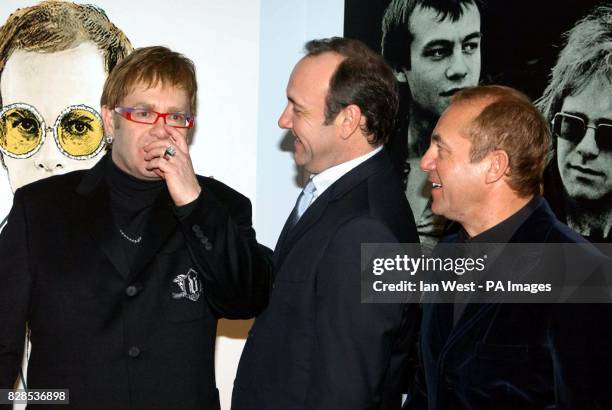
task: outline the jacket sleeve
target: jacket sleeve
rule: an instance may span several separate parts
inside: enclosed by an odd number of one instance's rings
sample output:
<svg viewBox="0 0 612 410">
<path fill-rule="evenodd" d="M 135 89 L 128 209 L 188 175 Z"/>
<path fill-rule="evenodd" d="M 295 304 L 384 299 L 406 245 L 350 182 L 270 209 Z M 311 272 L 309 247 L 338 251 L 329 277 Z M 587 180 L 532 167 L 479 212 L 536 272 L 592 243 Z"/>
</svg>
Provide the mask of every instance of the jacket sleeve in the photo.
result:
<svg viewBox="0 0 612 410">
<path fill-rule="evenodd" d="M 251 205 L 249 199 L 226 187 L 231 196 L 222 202 L 204 186 L 196 202 L 194 209 L 185 217 L 180 220 L 181 229 L 186 240 L 190 254 L 203 273 L 204 281 L 203 290 L 212 309 L 218 317 L 237 318 L 249 318 L 258 314 L 267 304 L 272 275 L 271 250 L 257 243 L 251 220 Z"/>
<path fill-rule="evenodd" d="M 398 340 L 405 341 L 399 345 L 405 346 L 406 337 L 399 333 L 408 330 L 402 326 L 406 305 L 386 303 L 361 303 L 361 243 L 375 243 L 398 242 L 390 230 L 380 222 L 371 218 L 359 218 L 348 222 L 338 230 L 330 241 L 322 258 L 318 265 L 316 291 L 316 342 L 314 356 L 318 359 L 312 363 L 306 401 L 308 409 L 324 410 L 341 409 L 380 409 L 383 400 L 389 400 L 389 391 L 396 391 L 395 408 L 400 406 L 401 388 L 391 387 L 385 377 L 389 372 L 395 372 L 390 366 L 397 368 L 407 365 L 408 352 L 399 349 Z M 413 333 L 407 336 L 413 345 Z M 409 333 L 414 330 L 409 326 Z"/>
<path fill-rule="evenodd" d="M 28 245 L 26 219 L 21 192 L 17 191 L 7 224 L 0 234 L 0 354 L 0 389 L 6 389 L 13 388 L 22 362 L 26 324 L 28 317 L 31 279 L 28 261 Z"/>
</svg>

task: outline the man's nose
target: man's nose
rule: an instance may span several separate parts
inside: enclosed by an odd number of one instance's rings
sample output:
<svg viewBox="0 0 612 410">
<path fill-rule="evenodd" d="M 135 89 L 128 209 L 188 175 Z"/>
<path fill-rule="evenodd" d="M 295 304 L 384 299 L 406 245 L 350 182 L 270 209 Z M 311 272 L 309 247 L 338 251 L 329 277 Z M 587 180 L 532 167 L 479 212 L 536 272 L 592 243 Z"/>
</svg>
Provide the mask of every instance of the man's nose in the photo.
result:
<svg viewBox="0 0 612 410">
<path fill-rule="evenodd" d="M 592 127 L 588 127 L 583 137 L 576 147 L 577 152 L 582 156 L 588 158 L 593 158 L 599 155 L 600 151 L 595 138 L 595 134 L 596 130 Z"/>
<path fill-rule="evenodd" d="M 460 50 L 455 50 L 452 55 L 450 60 L 450 64 L 447 68 L 445 74 L 448 79 L 455 81 L 461 80 L 466 77 L 469 71 L 469 68 L 467 60 L 468 56 L 464 55 Z"/>
<path fill-rule="evenodd" d="M 161 117 L 162 116 L 158 117 L 155 123 L 151 125 L 150 133 L 157 138 L 162 139 L 169 138 L 170 134 L 166 131 L 165 124 L 165 120 Z"/>
<path fill-rule="evenodd" d="M 67 165 L 67 158 L 59 150 L 53 138 L 52 132 L 49 128 L 46 132 L 45 140 L 39 151 L 34 155 L 34 164 L 37 170 L 49 173 L 58 173 L 63 171 Z"/>
<path fill-rule="evenodd" d="M 422 171 L 426 172 L 430 172 L 436 169 L 435 161 L 435 157 L 434 150 L 431 145 L 429 147 L 421 159 L 419 165 Z"/>
<path fill-rule="evenodd" d="M 291 113 L 289 105 L 287 105 L 281 114 L 278 120 L 278 126 L 283 129 L 288 129 L 292 128 L 292 124 Z"/>
</svg>

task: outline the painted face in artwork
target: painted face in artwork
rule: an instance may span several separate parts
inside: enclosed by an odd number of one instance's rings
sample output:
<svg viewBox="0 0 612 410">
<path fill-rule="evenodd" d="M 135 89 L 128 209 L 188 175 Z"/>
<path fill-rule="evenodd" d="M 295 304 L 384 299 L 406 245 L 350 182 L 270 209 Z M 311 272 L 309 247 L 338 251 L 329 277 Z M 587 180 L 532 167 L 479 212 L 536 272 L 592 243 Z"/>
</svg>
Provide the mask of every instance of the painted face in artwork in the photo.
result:
<svg viewBox="0 0 612 410">
<path fill-rule="evenodd" d="M 405 79 L 409 85 L 413 101 L 423 109 L 439 116 L 447 107 L 453 94 L 463 88 L 477 85 L 479 79 L 481 64 L 480 41 L 480 15 L 477 7 L 471 3 L 463 7 L 463 13 L 457 21 L 453 21 L 448 15 L 444 20 L 436 9 L 419 6 L 415 8 L 409 19 L 410 29 L 413 36 L 410 49 L 411 65 L 410 69 L 404 71 Z"/>
<path fill-rule="evenodd" d="M 9 58 L 0 78 L 0 89 L 3 106 L 0 116 L 0 151 L 8 172 L 9 180 L 13 192 L 22 186 L 43 178 L 78 170 L 91 168 L 104 154 L 104 135 L 99 102 L 106 76 L 102 53 L 93 42 L 85 42 L 72 49 L 51 53 L 40 53 L 21 50 L 15 50 Z"/>
</svg>

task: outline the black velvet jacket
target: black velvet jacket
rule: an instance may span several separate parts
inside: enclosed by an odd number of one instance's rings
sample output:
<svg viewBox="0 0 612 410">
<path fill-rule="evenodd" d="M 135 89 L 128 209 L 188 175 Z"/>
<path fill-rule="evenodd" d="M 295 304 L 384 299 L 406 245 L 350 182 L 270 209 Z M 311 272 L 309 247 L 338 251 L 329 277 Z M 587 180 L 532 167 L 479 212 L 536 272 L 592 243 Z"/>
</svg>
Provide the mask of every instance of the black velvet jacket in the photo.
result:
<svg viewBox="0 0 612 410">
<path fill-rule="evenodd" d="M 608 409 L 612 402 L 612 389 L 608 386 L 612 376 L 612 304 L 468 304 L 458 322 L 453 326 L 453 304 L 424 304 L 420 344 L 420 365 L 415 388 L 402 409 L 444 409 L 507 410 L 550 409 Z M 511 243 L 581 243 L 584 239 L 556 220 L 544 198 L 537 198 L 532 212 L 511 237 Z M 591 254 L 588 250 L 581 254 L 577 253 L 570 258 L 602 258 L 607 270 L 610 262 L 595 250 Z M 462 241 L 459 235 L 453 235 L 446 242 Z"/>
<path fill-rule="evenodd" d="M 32 348 L 28 370 L 28 387 L 41 389 L 70 388 L 70 405 L 57 408 L 94 409 L 219 409 L 214 372 L 214 353 L 217 317 L 248 318 L 258 313 L 266 305 L 272 267 L 263 249 L 257 244 L 251 224 L 251 207 L 248 199 L 225 185 L 210 178 L 198 177 L 203 190 L 190 214 L 182 219 L 175 215 L 168 192 L 164 187 L 153 204 L 131 267 L 117 241 L 124 241 L 112 216 L 108 186 L 104 178 L 104 160 L 89 171 L 79 171 L 33 183 L 17 191 L 7 225 L 0 237 L 0 389 L 13 386 L 21 362 L 26 321 L 31 333 Z M 42 403 L 37 408 L 56 408 Z"/>
</svg>

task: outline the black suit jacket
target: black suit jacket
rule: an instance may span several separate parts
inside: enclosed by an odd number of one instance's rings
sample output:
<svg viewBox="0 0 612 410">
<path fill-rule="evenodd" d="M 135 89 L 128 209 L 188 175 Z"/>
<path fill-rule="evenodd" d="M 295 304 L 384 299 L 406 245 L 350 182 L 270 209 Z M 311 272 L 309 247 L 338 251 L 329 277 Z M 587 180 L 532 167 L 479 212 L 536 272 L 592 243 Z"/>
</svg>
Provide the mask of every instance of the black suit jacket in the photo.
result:
<svg viewBox="0 0 612 410">
<path fill-rule="evenodd" d="M 532 409 L 609 409 L 612 397 L 609 381 L 612 377 L 612 304 L 473 304 L 466 305 L 462 315 L 453 327 L 453 304 L 424 304 L 420 343 L 420 363 L 415 389 L 404 406 L 404 410 L 421 409 L 527 410 Z M 557 220 L 544 199 L 539 197 L 535 210 L 512 236 L 511 243 L 585 243 L 584 239 Z M 609 262 L 594 248 L 585 247 L 566 257 L 587 261 L 589 266 L 596 265 L 610 267 Z M 444 241 L 456 242 L 457 234 Z M 592 262 L 599 259 L 603 265 Z"/>
<path fill-rule="evenodd" d="M 274 254 L 275 278 L 269 306 L 256 320 L 247 340 L 240 363 L 234 387 L 232 406 L 233 410 L 360 409 L 373 409 L 388 408 L 399 409 L 401 391 L 406 388 L 403 376 L 417 318 L 417 306 L 411 305 L 360 303 L 360 247 L 361 243 L 419 242 L 411 212 L 386 153 L 382 151 L 350 171 L 329 187 L 308 209 L 294 228 L 284 227 Z"/>
<path fill-rule="evenodd" d="M 32 349 L 28 369 L 28 388 L 70 388 L 70 409 L 219 409 L 214 370 L 214 352 L 217 317 L 248 318 L 259 312 L 266 304 L 272 266 L 258 245 L 251 224 L 251 209 L 249 200 L 227 186 L 210 178 L 198 177 L 202 191 L 195 208 L 185 219 L 179 220 L 173 212 L 170 197 L 165 189 L 155 202 L 132 269 L 128 269 L 117 241 L 123 241 L 113 221 L 104 171 L 106 158 L 89 171 L 80 171 L 39 181 L 17 191 L 7 225 L 0 238 L 0 389 L 13 386 L 21 362 L 25 324 L 29 321 Z"/>
</svg>

